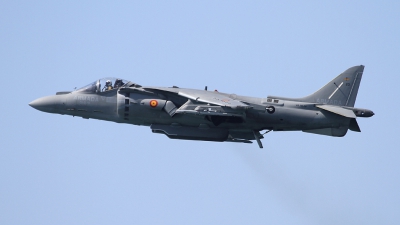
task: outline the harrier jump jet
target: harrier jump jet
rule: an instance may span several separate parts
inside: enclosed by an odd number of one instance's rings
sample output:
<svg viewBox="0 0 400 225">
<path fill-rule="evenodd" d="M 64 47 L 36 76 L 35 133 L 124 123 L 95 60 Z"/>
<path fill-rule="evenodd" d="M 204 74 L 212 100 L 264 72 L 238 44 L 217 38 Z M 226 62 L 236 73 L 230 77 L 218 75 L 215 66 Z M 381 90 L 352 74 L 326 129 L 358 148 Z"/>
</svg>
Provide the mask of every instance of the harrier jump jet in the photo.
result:
<svg viewBox="0 0 400 225">
<path fill-rule="evenodd" d="M 348 69 L 311 95 L 301 98 L 293 98 L 270 96 L 265 98 L 249 97 L 213 91 L 191 89 L 175 87 L 158 87 L 144 86 L 125 80 L 114 78 L 104 78 L 71 92 L 57 92 L 56 95 L 39 98 L 28 104 L 32 107 L 44 112 L 117 122 L 138 125 L 149 126 L 152 132 L 164 134 L 173 139 L 198 140 L 207 141 L 249 143 L 255 140 L 261 149 L 263 147 L 261 141 L 266 133 L 273 131 L 301 131 L 316 134 L 338 137 L 344 136 L 348 130 L 360 132 L 356 117 L 370 117 L 375 114 L 369 109 L 354 108 L 359 87 L 363 74 L 364 66 L 360 65 Z"/>
</svg>

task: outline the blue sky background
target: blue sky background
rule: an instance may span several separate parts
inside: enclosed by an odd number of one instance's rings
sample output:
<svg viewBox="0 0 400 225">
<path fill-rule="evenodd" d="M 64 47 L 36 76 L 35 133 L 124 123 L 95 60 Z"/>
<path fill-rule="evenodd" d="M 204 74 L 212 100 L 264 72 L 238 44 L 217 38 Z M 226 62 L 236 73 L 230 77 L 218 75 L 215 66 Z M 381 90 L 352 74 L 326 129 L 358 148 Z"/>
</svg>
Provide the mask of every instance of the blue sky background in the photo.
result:
<svg viewBox="0 0 400 225">
<path fill-rule="evenodd" d="M 400 1 L 278 1 L 130 1 L 113 3 L 106 1 L 1 1 L 0 6 L 1 135 L 0 160 L 0 224 L 264 224 L 400 224 L 399 110 L 398 98 L 400 51 Z M 263 141 L 265 149 L 259 149 L 257 145 L 171 140 L 162 135 L 152 134 L 150 128 L 43 113 L 28 106 L 29 102 L 37 98 L 83 86 L 99 78 L 110 76 L 120 77 L 143 85 L 203 88 L 242 95 L 262 97 L 269 95 L 300 97 L 312 93 L 349 67 L 362 64 L 366 66 L 355 107 L 372 109 L 376 115 L 370 119 L 358 118 L 362 133 L 349 132 L 344 138 L 338 138 L 295 132 L 270 132 Z"/>
</svg>

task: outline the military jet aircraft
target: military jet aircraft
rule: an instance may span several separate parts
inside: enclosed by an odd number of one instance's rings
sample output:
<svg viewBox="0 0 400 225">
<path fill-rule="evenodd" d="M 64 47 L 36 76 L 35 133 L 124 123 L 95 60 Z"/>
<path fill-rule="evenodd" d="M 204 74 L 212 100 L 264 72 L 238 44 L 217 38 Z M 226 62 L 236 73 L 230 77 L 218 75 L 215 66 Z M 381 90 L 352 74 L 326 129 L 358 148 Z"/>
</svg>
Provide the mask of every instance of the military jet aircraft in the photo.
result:
<svg viewBox="0 0 400 225">
<path fill-rule="evenodd" d="M 338 137 L 344 136 L 349 129 L 356 132 L 361 132 L 355 117 L 370 117 L 375 114 L 369 109 L 354 108 L 355 103 L 364 68 L 364 65 L 359 65 L 348 69 L 311 95 L 301 98 L 293 98 L 270 96 L 263 98 L 249 97 L 215 91 L 190 89 L 175 87 L 158 87 L 144 86 L 125 80 L 114 78 L 104 78 L 71 92 L 57 92 L 56 95 L 39 98 L 28 104 L 32 107 L 44 112 L 110 121 L 129 124 L 149 126 L 153 133 L 164 134 L 173 139 L 198 140 L 206 141 L 250 143 L 254 140 L 263 148 L 261 141 L 265 134 L 271 131 L 301 131 L 316 134 Z"/>
</svg>

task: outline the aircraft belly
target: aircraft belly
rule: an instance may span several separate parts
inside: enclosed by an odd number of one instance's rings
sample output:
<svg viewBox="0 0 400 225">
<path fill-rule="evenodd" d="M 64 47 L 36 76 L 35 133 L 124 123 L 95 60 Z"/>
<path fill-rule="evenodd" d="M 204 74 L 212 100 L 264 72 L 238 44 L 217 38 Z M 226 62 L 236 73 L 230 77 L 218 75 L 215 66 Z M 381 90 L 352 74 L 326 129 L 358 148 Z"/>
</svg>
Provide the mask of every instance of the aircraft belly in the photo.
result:
<svg viewBox="0 0 400 225">
<path fill-rule="evenodd" d="M 209 141 L 217 141 L 221 142 L 228 139 L 229 132 L 227 129 L 219 128 L 212 128 L 204 127 L 206 128 L 198 127 L 192 127 L 175 125 L 173 126 L 169 125 L 157 124 L 152 124 L 151 129 L 153 133 L 159 133 L 167 135 L 169 138 L 174 139 L 196 140 Z"/>
<path fill-rule="evenodd" d="M 275 130 L 300 130 L 308 127 L 312 125 L 313 120 L 316 115 L 317 111 L 300 109 L 285 107 L 274 107 L 274 112 L 272 113 L 267 111 L 259 114 L 262 119 L 263 123 L 268 124 Z"/>
</svg>

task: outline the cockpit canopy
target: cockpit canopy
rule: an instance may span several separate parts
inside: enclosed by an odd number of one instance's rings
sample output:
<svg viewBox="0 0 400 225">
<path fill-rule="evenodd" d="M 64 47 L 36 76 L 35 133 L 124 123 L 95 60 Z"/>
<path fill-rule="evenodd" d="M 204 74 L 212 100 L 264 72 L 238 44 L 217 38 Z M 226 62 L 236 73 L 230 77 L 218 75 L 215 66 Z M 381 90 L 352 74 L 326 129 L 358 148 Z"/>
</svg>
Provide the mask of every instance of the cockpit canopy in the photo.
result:
<svg viewBox="0 0 400 225">
<path fill-rule="evenodd" d="M 103 78 L 96 81 L 83 87 L 76 90 L 74 91 L 76 92 L 91 93 L 95 93 L 106 92 L 115 89 L 117 89 L 128 84 L 131 82 L 122 79 L 110 77 L 106 77 L 108 78 Z"/>
</svg>

